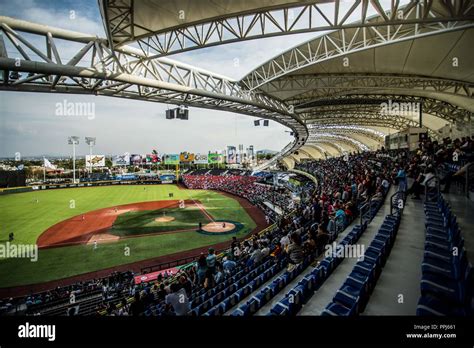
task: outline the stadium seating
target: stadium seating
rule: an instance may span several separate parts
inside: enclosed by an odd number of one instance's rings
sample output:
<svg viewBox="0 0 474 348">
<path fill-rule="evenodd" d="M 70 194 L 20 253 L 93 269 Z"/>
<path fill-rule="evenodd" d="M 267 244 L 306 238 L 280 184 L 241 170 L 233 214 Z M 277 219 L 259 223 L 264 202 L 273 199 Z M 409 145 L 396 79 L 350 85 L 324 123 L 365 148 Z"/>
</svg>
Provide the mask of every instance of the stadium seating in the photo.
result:
<svg viewBox="0 0 474 348">
<path fill-rule="evenodd" d="M 455 216 L 452 212 L 450 207 L 440 194 L 435 202 L 426 201 L 424 205 L 425 215 L 425 226 L 426 230 L 424 258 L 422 264 L 421 295 L 417 308 L 417 315 L 465 315 L 470 313 L 473 290 L 473 272 L 472 265 L 468 262 L 464 245 L 464 240 Z"/>
</svg>

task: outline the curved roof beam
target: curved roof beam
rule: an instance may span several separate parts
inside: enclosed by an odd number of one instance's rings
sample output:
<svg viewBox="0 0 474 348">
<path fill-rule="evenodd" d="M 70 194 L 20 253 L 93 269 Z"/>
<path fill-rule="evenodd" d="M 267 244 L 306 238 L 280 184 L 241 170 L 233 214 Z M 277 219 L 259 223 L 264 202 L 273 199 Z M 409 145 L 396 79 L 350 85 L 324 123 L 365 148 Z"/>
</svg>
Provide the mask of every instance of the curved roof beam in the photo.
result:
<svg viewBox="0 0 474 348">
<path fill-rule="evenodd" d="M 295 154 L 296 153 L 293 153 L 288 156 L 288 157 L 292 158 L 294 160 L 295 164 L 299 164 L 301 161 L 301 160 L 300 156 Z"/>
<path fill-rule="evenodd" d="M 321 139 L 328 140 L 332 140 L 335 142 L 340 142 L 350 146 L 359 151 L 368 151 L 369 149 L 366 145 L 359 141 L 353 138 L 346 135 L 335 134 L 331 133 L 318 133 L 316 134 L 310 134 L 308 141 L 309 143 L 314 142 L 315 142 Z"/>
<path fill-rule="evenodd" d="M 366 126 L 371 126 L 388 127 L 397 130 L 402 130 L 408 127 L 418 127 L 420 126 L 419 122 L 412 119 L 401 116 L 382 115 L 375 112 L 364 110 L 352 110 L 345 112 L 338 112 L 322 114 L 323 113 L 307 114 L 306 117 L 306 121 L 309 126 L 313 124 L 322 125 L 343 125 Z M 427 128 L 428 133 L 431 138 L 435 139 L 439 139 L 439 134 L 425 124 L 424 127 Z"/>
<path fill-rule="evenodd" d="M 418 122 L 404 117 L 398 116 L 399 117 L 393 116 L 381 115 L 369 112 L 360 112 L 355 111 L 339 114 L 330 114 L 321 117 L 315 116 L 307 120 L 308 125 L 314 124 L 321 125 L 346 125 L 387 127 L 396 130 L 402 130 L 408 127 L 418 127 L 420 126 Z M 430 137 L 434 139 L 439 139 L 439 134 L 425 124 L 424 126 L 427 130 Z"/>
<path fill-rule="evenodd" d="M 364 95 L 353 94 L 320 100 L 308 101 L 297 106 L 297 110 L 304 119 L 305 111 L 321 114 L 326 113 L 362 111 L 366 111 L 394 116 L 399 116 L 399 115 L 411 117 L 420 112 L 420 104 L 422 112 L 436 116 L 447 120 L 452 123 L 458 123 L 463 124 L 468 122 L 472 119 L 473 113 L 465 109 L 440 100 L 429 98 L 423 98 L 415 96 L 383 95 Z"/>
<path fill-rule="evenodd" d="M 352 125 L 322 125 L 312 124 L 308 126 L 310 133 L 310 138 L 312 134 L 325 133 L 330 133 L 348 135 L 352 135 L 356 134 L 369 139 L 377 143 L 383 143 L 385 138 L 385 134 L 370 128 L 366 128 L 358 126 Z"/>
<path fill-rule="evenodd" d="M 0 70 L 4 70 L 0 83 L 0 90 L 58 93 L 91 94 L 191 106 L 229 111 L 273 120 L 292 129 L 296 138 L 269 161 L 259 167 L 264 167 L 278 161 L 281 157 L 304 144 L 308 134 L 306 126 L 296 114 L 284 103 L 258 92 L 244 91 L 235 80 L 165 58 L 152 59 L 135 48 L 123 46 L 114 53 L 107 47 L 106 40 L 92 35 L 79 33 L 0 16 Z M 10 46 L 16 49 L 15 58 L 8 57 L 4 37 Z M 65 60 L 70 54 L 68 47 L 81 47 L 71 60 Z M 20 75 L 14 79 L 10 77 L 10 71 L 17 71 Z M 71 45 L 58 42 L 57 38 L 64 40 Z M 26 38 L 24 32 L 32 35 Z M 38 44 L 46 41 L 46 45 Z"/>
<path fill-rule="evenodd" d="M 299 148 L 296 152 L 295 150 L 295 155 L 297 152 L 300 158 L 300 159 L 304 158 L 315 159 L 320 157 L 315 157 L 315 156 L 311 151 L 307 149 Z"/>
<path fill-rule="evenodd" d="M 415 95 L 429 98 L 436 94 L 436 99 L 449 100 L 456 105 L 474 111 L 472 100 L 474 93 L 474 84 L 466 81 L 444 79 L 421 76 L 390 74 L 373 74 L 347 73 L 337 74 L 311 74 L 284 76 L 261 87 L 262 91 L 278 97 L 292 104 L 298 104 L 310 100 L 325 99 L 350 94 L 381 94 L 383 90 L 395 95 Z"/>
<path fill-rule="evenodd" d="M 309 145 L 316 146 L 320 147 L 324 152 L 325 154 L 325 158 L 330 157 L 342 156 L 345 151 L 346 150 L 339 145 L 335 145 L 335 142 L 331 142 L 326 140 L 318 140 L 320 141 L 310 143 Z"/>
<path fill-rule="evenodd" d="M 295 0 L 223 1 L 201 0 L 197 2 L 182 0 L 150 0 L 146 1 L 120 0 L 100 0 L 100 9 L 108 39 L 112 44 L 112 49 L 128 43 L 135 42 L 145 52 L 152 56 L 159 56 L 187 51 L 194 49 L 241 41 L 287 34 L 357 28 L 364 28 L 380 32 L 389 27 L 403 27 L 418 23 L 422 28 L 431 25 L 453 23 L 464 20 L 470 9 L 468 0 L 464 6 L 453 7 L 437 1 L 427 2 L 411 1 L 406 5 L 400 5 L 400 1 L 393 1 L 388 5 L 377 0 L 346 2 L 339 0 L 311 0 L 299 1 Z M 157 12 L 162 14 L 158 20 Z M 378 15 L 370 17 L 372 13 Z"/>
<path fill-rule="evenodd" d="M 317 159 L 320 158 L 326 158 L 327 156 L 327 155 L 325 151 L 322 147 L 312 144 L 306 144 L 300 148 L 312 153 L 313 158 Z"/>
<path fill-rule="evenodd" d="M 295 166 L 295 161 L 292 157 L 286 156 L 281 159 L 281 161 L 283 164 L 287 169 L 293 169 Z"/>
<path fill-rule="evenodd" d="M 311 145 L 316 146 L 316 145 L 325 150 L 326 156 L 328 155 L 333 157 L 337 157 L 341 156 L 349 150 L 347 149 L 353 149 L 350 146 L 345 148 L 338 142 L 334 141 L 335 140 L 330 141 L 328 140 L 320 139 L 317 141 L 311 142 Z"/>
<path fill-rule="evenodd" d="M 433 15 L 424 13 L 427 2 L 418 1 L 411 3 L 412 7 L 404 12 L 404 17 L 407 21 L 410 18 L 415 22 L 394 26 L 344 28 L 316 38 L 291 49 L 277 56 L 258 67 L 240 81 L 250 90 L 254 90 L 282 76 L 290 74 L 307 67 L 339 57 L 343 57 L 353 53 L 405 41 L 474 27 L 473 17 L 472 0 L 469 0 L 470 7 L 463 10 L 462 19 L 448 26 L 441 22 L 436 23 L 436 14 L 432 18 L 435 21 L 428 25 L 420 24 L 413 24 L 419 19 L 421 13 L 430 17 Z"/>
</svg>

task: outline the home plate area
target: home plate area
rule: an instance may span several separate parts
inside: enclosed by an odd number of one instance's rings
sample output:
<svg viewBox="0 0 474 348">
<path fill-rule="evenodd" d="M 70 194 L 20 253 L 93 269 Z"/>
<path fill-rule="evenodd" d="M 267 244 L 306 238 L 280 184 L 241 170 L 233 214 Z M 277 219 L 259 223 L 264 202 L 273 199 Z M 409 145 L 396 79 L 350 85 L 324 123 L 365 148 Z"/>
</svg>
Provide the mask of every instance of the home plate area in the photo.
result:
<svg viewBox="0 0 474 348">
<path fill-rule="evenodd" d="M 197 231 L 204 234 L 214 235 L 221 234 L 237 233 L 241 228 L 242 230 L 243 226 L 241 223 L 233 221 L 214 221 L 206 224 L 202 226 L 200 230 Z"/>
<path fill-rule="evenodd" d="M 206 232 L 215 233 L 219 233 L 232 231 L 235 227 L 236 226 L 232 223 L 228 222 L 212 222 L 207 224 L 201 229 Z"/>
</svg>

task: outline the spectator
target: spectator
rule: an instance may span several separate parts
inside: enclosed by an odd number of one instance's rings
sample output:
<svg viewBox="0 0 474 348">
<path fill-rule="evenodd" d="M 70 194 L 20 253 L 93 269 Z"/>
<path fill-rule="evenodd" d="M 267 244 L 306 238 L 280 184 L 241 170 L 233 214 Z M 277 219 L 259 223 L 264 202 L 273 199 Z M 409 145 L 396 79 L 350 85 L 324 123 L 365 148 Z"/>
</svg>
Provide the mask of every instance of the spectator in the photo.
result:
<svg viewBox="0 0 474 348">
<path fill-rule="evenodd" d="M 172 283 L 170 289 L 171 289 L 171 293 L 167 295 L 165 299 L 165 303 L 170 305 L 173 309 L 175 314 L 178 316 L 182 316 L 187 315 L 190 309 L 189 299 L 184 288 L 180 288 L 180 286 L 176 283 Z"/>
<path fill-rule="evenodd" d="M 206 256 L 207 269 L 213 274 L 215 273 L 216 267 L 216 257 L 215 252 L 213 248 L 210 248 L 209 251 L 207 258 Z"/>
<path fill-rule="evenodd" d="M 207 264 L 207 260 L 203 253 L 201 254 L 197 262 L 197 267 L 196 274 L 197 272 L 198 283 L 202 285 L 204 281 L 206 272 L 207 272 L 208 268 Z"/>
<path fill-rule="evenodd" d="M 134 300 L 130 306 L 130 312 L 132 316 L 137 316 L 141 315 L 144 311 L 144 306 L 139 292 L 136 292 L 134 298 Z"/>
<path fill-rule="evenodd" d="M 289 264 L 295 266 L 299 264 L 303 261 L 303 249 L 302 249 L 300 236 L 297 234 L 291 234 L 290 241 L 291 239 L 291 241 L 286 250 L 286 252 L 288 256 L 288 260 Z"/>
<path fill-rule="evenodd" d="M 224 256 L 223 263 L 223 267 L 224 271 L 230 274 L 235 269 L 237 265 L 236 262 L 225 257 Z"/>
</svg>

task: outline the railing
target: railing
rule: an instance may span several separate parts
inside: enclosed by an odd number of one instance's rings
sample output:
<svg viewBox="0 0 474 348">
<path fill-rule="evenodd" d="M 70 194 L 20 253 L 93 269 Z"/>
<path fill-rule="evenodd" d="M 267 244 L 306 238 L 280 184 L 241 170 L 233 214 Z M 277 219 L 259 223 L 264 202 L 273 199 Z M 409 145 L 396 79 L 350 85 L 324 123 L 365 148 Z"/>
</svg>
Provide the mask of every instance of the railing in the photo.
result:
<svg viewBox="0 0 474 348">
<path fill-rule="evenodd" d="M 425 187 L 425 202 L 437 201 L 440 195 L 440 181 L 439 177 L 436 175 L 426 181 L 424 185 Z M 435 185 L 430 185 L 433 181 Z"/>
<path fill-rule="evenodd" d="M 363 226 L 365 222 L 368 222 L 369 223 L 371 219 L 371 200 L 369 200 L 369 201 L 365 203 L 359 208 L 360 220 L 360 225 Z"/>
<path fill-rule="evenodd" d="M 141 268 L 141 274 L 151 273 L 154 272 L 168 269 L 173 267 L 177 267 L 183 265 L 188 264 L 194 261 L 199 257 L 201 253 L 190 256 L 162 263 L 146 267 Z M 220 253 L 228 249 L 229 248 L 224 248 L 219 250 L 218 251 L 217 249 L 216 254 Z"/>
<path fill-rule="evenodd" d="M 141 268 L 141 274 L 149 273 L 162 270 L 168 269 L 170 268 L 188 264 L 196 260 L 200 255 L 200 253 L 195 255 L 166 262 L 154 265 Z M 275 228 L 276 224 L 273 224 L 258 232 L 259 236 Z M 216 251 L 216 254 L 220 254 L 229 248 L 224 248 Z"/>
<path fill-rule="evenodd" d="M 390 196 L 390 214 L 393 215 L 404 209 L 405 204 L 407 195 L 405 191 L 398 191 L 396 192 Z"/>
</svg>

